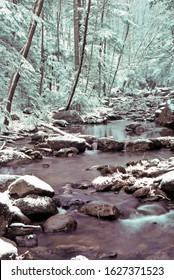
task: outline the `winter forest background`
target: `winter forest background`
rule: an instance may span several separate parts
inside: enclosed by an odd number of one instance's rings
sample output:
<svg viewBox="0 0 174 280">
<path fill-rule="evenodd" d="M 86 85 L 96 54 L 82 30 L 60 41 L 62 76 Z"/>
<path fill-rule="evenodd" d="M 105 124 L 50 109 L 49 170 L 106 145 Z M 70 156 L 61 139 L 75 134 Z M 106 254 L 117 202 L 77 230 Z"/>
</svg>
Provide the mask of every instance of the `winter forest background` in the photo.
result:
<svg viewBox="0 0 174 280">
<path fill-rule="evenodd" d="M 72 1 L 54 0 L 43 1 L 39 0 L 32 1 L 24 0 L 0 0 L 0 106 L 1 110 L 0 125 L 2 130 L 8 123 L 12 112 L 18 113 L 30 110 L 33 116 L 27 120 L 32 122 L 35 118 L 46 119 L 49 111 L 63 107 L 67 109 L 72 108 L 83 111 L 95 108 L 103 96 L 110 96 L 115 88 L 119 88 L 124 94 L 150 87 L 152 90 L 154 85 L 163 86 L 173 86 L 174 80 L 174 16 L 174 0 L 159 1 L 137 0 L 76 0 Z"/>
</svg>

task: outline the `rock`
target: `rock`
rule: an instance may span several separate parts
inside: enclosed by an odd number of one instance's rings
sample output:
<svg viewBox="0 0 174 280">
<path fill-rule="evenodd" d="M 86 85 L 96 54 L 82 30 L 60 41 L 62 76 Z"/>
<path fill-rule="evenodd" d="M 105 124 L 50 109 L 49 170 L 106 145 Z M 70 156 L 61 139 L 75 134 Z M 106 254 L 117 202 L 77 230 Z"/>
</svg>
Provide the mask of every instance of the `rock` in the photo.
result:
<svg viewBox="0 0 174 280">
<path fill-rule="evenodd" d="M 31 137 L 31 141 L 32 143 L 43 142 L 48 138 L 48 134 L 46 132 L 42 131 L 38 131 L 38 132 L 33 134 Z"/>
<path fill-rule="evenodd" d="M 7 204 L 0 201 L 0 236 L 4 235 L 6 232 L 7 227 L 11 221 L 12 219 L 12 214 L 10 209 L 8 205 Z"/>
<path fill-rule="evenodd" d="M 111 151 L 115 152 L 119 151 L 124 150 L 124 142 L 118 141 L 112 138 L 108 137 L 101 137 L 103 138 L 99 138 L 97 142 L 97 149 L 100 150 L 107 152 L 107 151 Z"/>
<path fill-rule="evenodd" d="M 73 147 L 77 148 L 79 152 L 84 152 L 86 148 L 86 143 L 85 139 L 83 139 L 76 137 L 71 138 L 64 136 L 59 136 L 55 137 L 50 137 L 48 140 L 48 144 L 51 149 L 55 151 L 55 150 L 58 151 L 61 149 Z"/>
<path fill-rule="evenodd" d="M 45 232 L 53 233 L 54 232 L 71 231 L 75 230 L 77 227 L 77 223 L 75 219 L 69 215 L 65 214 L 57 214 L 47 219 L 45 223 L 43 224 L 43 228 Z"/>
<path fill-rule="evenodd" d="M 0 238 L 0 260 L 10 260 L 16 258 L 14 257 L 18 255 L 18 252 L 15 242 L 11 241 L 11 240 L 4 238 Z"/>
<path fill-rule="evenodd" d="M 65 120 L 60 120 L 62 119 L 53 121 L 53 126 L 66 127 L 69 123 Z"/>
<path fill-rule="evenodd" d="M 80 199 L 72 198 L 74 197 L 68 198 L 67 195 L 63 197 L 62 196 L 61 203 L 61 207 L 64 209 L 68 209 L 73 207 L 73 209 L 78 208 L 78 207 L 83 205 L 88 202 L 90 201 L 88 200 L 89 201 L 85 201 Z"/>
<path fill-rule="evenodd" d="M 29 234 L 31 235 L 17 236 L 16 236 L 15 240 L 18 246 L 21 247 L 33 247 L 37 246 L 38 242 L 36 234 Z"/>
<path fill-rule="evenodd" d="M 52 118 L 58 120 L 62 119 L 66 121 L 71 124 L 84 123 L 84 120 L 83 119 L 76 110 L 67 110 L 69 111 L 54 112 L 52 117 L 54 117 Z"/>
<path fill-rule="evenodd" d="M 54 152 L 54 156 L 59 157 L 71 157 L 77 155 L 79 153 L 78 149 L 74 147 L 69 147 L 71 148 L 65 148 L 61 149 L 58 151 Z"/>
<path fill-rule="evenodd" d="M 70 244 L 72 245 L 60 245 L 56 247 L 53 250 L 52 248 L 52 253 L 78 253 L 76 252 L 80 253 L 85 252 L 85 253 L 89 251 L 93 251 L 95 249 L 92 247 L 88 247 L 75 244 Z"/>
<path fill-rule="evenodd" d="M 125 128 L 126 132 L 132 132 L 136 134 L 140 134 L 144 132 L 145 130 L 144 126 L 143 128 L 141 124 L 137 122 L 132 122 L 134 123 L 131 123 L 127 125 L 126 126 Z"/>
<path fill-rule="evenodd" d="M 30 253 L 32 252 L 27 251 L 17 257 L 16 259 L 19 260 L 34 260 L 34 258 L 32 254 Z"/>
<path fill-rule="evenodd" d="M 170 100 L 166 103 L 165 107 L 161 109 L 161 113 L 157 114 L 156 123 L 162 126 L 165 126 L 174 127 L 174 104 L 172 99 Z"/>
<path fill-rule="evenodd" d="M 21 211 L 18 207 L 14 206 L 12 206 L 11 209 L 12 217 L 12 221 L 16 223 L 31 224 L 31 220 L 21 212 Z"/>
<path fill-rule="evenodd" d="M 21 152 L 10 149 L 3 149 L 5 150 L 0 150 L 0 165 L 16 164 L 15 163 L 22 165 L 20 164 L 26 164 L 32 162 L 32 158 Z"/>
<path fill-rule="evenodd" d="M 54 195 L 54 191 L 52 187 L 50 185 L 33 175 L 25 175 L 18 178 L 12 183 L 10 185 L 8 189 L 9 191 L 10 196 L 14 198 L 21 198 L 26 196 L 30 194 L 35 194 L 43 196 L 47 196 L 51 197 Z"/>
<path fill-rule="evenodd" d="M 79 212 L 84 214 L 96 217 L 110 220 L 114 220 L 118 218 L 120 214 L 120 213 L 116 206 L 112 205 L 104 204 L 91 204 L 89 205 L 85 205 L 79 208 Z"/>
<path fill-rule="evenodd" d="M 41 152 L 36 150 L 35 150 L 31 152 L 29 156 L 34 160 L 38 159 L 38 160 L 43 158 Z"/>
<path fill-rule="evenodd" d="M 97 171 L 98 169 L 101 173 L 101 175 L 106 176 L 104 175 L 112 174 L 118 172 L 125 174 L 126 173 L 126 169 L 122 166 L 115 166 L 107 165 L 104 165 L 97 167 Z"/>
<path fill-rule="evenodd" d="M 37 231 L 42 231 L 41 226 L 37 225 L 28 225 L 21 223 L 12 223 L 12 225 L 11 223 L 7 229 L 7 234 L 10 238 L 10 239 L 12 238 L 13 240 L 14 236 L 19 236 L 28 235 L 32 234 Z"/>
<path fill-rule="evenodd" d="M 133 193 L 133 196 L 137 198 L 144 198 L 148 195 L 149 191 L 149 188 L 145 187 L 141 187 L 143 188 L 140 188 Z"/>
<path fill-rule="evenodd" d="M 106 177 L 100 176 L 96 178 L 92 181 L 92 185 L 95 189 L 97 191 L 103 191 L 116 190 L 116 189 L 118 190 L 125 186 L 126 182 L 125 180 L 122 180 L 122 178 L 120 174 L 116 174 L 113 176 L 104 176 Z"/>
<path fill-rule="evenodd" d="M 151 150 L 152 148 L 152 141 L 151 141 L 147 139 L 146 140 L 144 139 L 139 139 L 135 140 L 129 141 L 126 143 L 126 151 L 134 152 Z"/>
<path fill-rule="evenodd" d="M 57 208 L 55 204 L 51 198 L 46 196 L 41 196 L 43 197 L 36 195 L 28 195 L 28 196 L 14 200 L 13 204 L 19 208 L 22 212 L 24 215 L 29 216 L 30 219 L 34 219 L 41 220 L 45 218 L 55 214 L 58 212 Z"/>
<path fill-rule="evenodd" d="M 107 177 L 100 176 L 96 178 L 92 181 L 92 186 L 94 187 L 96 191 L 107 191 L 111 190 L 111 187 L 114 186 L 115 183 L 113 177 L 105 176 Z"/>
<path fill-rule="evenodd" d="M 78 135 L 78 138 L 82 138 L 85 139 L 88 144 L 93 144 L 93 143 L 97 138 L 96 137 L 92 135 L 87 135 L 82 134 Z"/>
<path fill-rule="evenodd" d="M 0 174 L 0 192 L 3 192 L 7 190 L 9 185 L 18 178 L 20 177 L 17 175 L 4 174 Z"/>
<path fill-rule="evenodd" d="M 11 114 L 11 117 L 12 121 L 19 120 L 20 120 L 19 116 L 18 115 L 14 113 L 15 114 Z"/>
<path fill-rule="evenodd" d="M 167 193 L 174 193 L 174 171 L 169 171 L 171 172 L 168 172 L 158 177 L 154 180 L 154 182 L 158 182 L 156 181 L 160 182 L 159 187 L 161 190 Z"/>
</svg>

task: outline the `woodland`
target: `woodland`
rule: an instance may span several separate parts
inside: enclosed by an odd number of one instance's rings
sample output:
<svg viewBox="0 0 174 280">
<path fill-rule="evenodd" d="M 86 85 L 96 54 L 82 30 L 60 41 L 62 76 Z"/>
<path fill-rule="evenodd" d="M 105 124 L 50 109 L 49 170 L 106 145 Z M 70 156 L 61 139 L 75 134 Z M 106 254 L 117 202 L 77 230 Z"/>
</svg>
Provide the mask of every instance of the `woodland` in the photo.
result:
<svg viewBox="0 0 174 280">
<path fill-rule="evenodd" d="M 43 119 L 47 118 L 48 112 L 63 107 L 67 110 L 74 107 L 80 111 L 90 110 L 98 105 L 103 96 L 110 96 L 112 89 L 118 87 L 126 94 L 136 90 L 146 88 L 150 85 L 170 86 L 174 83 L 173 58 L 174 30 L 173 7 L 173 1 L 124 0 L 120 1 L 115 0 L 81 1 L 49 1 L 1 0 L 0 5 L 0 86 L 1 90 L 0 97 L 0 103 L 1 111 L 0 124 L 2 131 L 4 126 L 8 125 L 10 120 L 10 114 L 14 112 L 19 114 L 28 108 L 32 113 L 33 121 L 37 121 L 35 117 Z"/>
<path fill-rule="evenodd" d="M 0 0 L 0 259 L 20 260 L 83 259 L 117 259 L 121 260 L 140 259 L 170 260 L 174 258 L 173 240 L 174 236 L 174 59 L 174 0 L 44 0 Z"/>
</svg>

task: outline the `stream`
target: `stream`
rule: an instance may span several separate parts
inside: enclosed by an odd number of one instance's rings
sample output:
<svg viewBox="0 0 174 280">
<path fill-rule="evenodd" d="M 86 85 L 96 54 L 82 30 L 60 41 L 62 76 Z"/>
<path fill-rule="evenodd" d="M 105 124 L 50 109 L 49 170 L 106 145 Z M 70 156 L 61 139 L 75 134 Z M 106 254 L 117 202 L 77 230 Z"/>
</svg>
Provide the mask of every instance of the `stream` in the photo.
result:
<svg viewBox="0 0 174 280">
<path fill-rule="evenodd" d="M 86 201 L 110 203 L 115 204 L 124 215 L 115 221 L 108 221 L 99 219 L 81 214 L 74 208 L 68 210 L 60 209 L 60 211 L 70 213 L 77 221 L 78 225 L 76 231 L 50 234 L 37 233 L 38 239 L 38 247 L 29 248 L 36 259 L 69 259 L 79 253 L 53 253 L 53 249 L 59 245 L 69 245 L 74 244 L 95 249 L 82 254 L 92 259 L 98 258 L 94 252 L 95 250 L 103 253 L 104 259 L 108 259 L 112 256 L 116 256 L 117 259 L 174 259 L 174 247 L 173 243 L 174 237 L 174 211 L 171 206 L 168 211 L 168 204 L 174 205 L 172 202 L 154 202 L 142 204 L 135 198 L 121 190 L 118 195 L 111 192 L 96 193 L 91 187 L 85 190 L 73 189 L 72 193 L 64 193 L 69 187 L 68 183 L 88 183 L 101 174 L 95 169 L 88 169 L 92 166 L 106 164 L 117 164 L 125 166 L 128 161 L 135 161 L 144 158 L 150 159 L 154 158 L 161 157 L 166 159 L 173 156 L 173 152 L 166 150 L 153 151 L 144 153 L 132 153 L 128 152 L 106 153 L 93 149 L 95 150 L 87 150 L 83 153 L 73 157 L 66 158 L 46 157 L 39 161 L 27 165 L 17 166 L 0 167 L 0 174 L 22 174 L 31 173 L 50 184 L 54 189 L 56 194 L 60 195 L 64 199 L 73 199 Z M 108 136 L 112 135 L 116 139 L 121 140 L 139 138 L 139 135 L 125 135 L 125 125 L 131 122 L 125 120 L 114 121 L 106 125 L 87 125 L 80 128 L 81 132 L 99 137 Z M 157 128 L 152 123 L 147 124 L 148 129 L 140 137 L 157 137 L 161 135 L 165 129 Z M 29 249 L 20 247 L 19 254 L 24 252 Z M 19 145 L 25 145 L 21 140 Z"/>
</svg>

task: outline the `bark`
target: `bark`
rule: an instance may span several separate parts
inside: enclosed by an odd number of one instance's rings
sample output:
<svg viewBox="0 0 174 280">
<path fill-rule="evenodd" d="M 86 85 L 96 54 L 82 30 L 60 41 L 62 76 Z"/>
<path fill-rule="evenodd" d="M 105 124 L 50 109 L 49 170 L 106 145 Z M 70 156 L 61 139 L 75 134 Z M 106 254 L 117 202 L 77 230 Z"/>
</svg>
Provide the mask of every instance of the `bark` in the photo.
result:
<svg viewBox="0 0 174 280">
<path fill-rule="evenodd" d="M 88 24 L 90 11 L 91 4 L 91 0 L 89 0 L 88 3 L 88 7 L 86 16 L 85 25 L 84 35 L 83 42 L 81 57 L 81 59 L 77 75 L 75 81 L 70 97 L 69 101 L 68 102 L 68 106 L 67 104 L 66 110 L 69 110 L 71 103 L 77 87 L 81 72 L 83 64 L 84 56 L 85 52 L 86 40 L 88 28 Z"/>
<path fill-rule="evenodd" d="M 44 13 L 42 13 L 42 27 L 41 42 L 41 61 L 40 76 L 41 74 L 40 81 L 39 94 L 41 97 L 42 93 L 43 86 L 44 72 L 44 64 L 45 60 L 44 45 Z"/>
<path fill-rule="evenodd" d="M 117 73 L 120 65 L 124 49 L 126 41 L 128 37 L 129 31 L 129 23 L 127 23 L 127 27 L 124 40 L 120 55 L 119 55 L 116 69 L 114 75 L 113 79 L 110 86 L 108 94 L 110 96 L 111 91 L 114 84 Z"/>
<path fill-rule="evenodd" d="M 19 71 L 14 74 L 12 74 L 13 77 L 11 81 L 11 86 L 9 87 L 7 104 L 6 109 L 7 114 L 9 115 L 11 111 L 11 109 L 12 103 L 16 88 L 18 84 L 20 77 Z M 34 36 L 37 25 L 37 22 L 38 21 L 34 20 L 30 27 L 28 36 L 26 44 L 23 49 L 22 54 L 22 56 L 26 59 L 28 55 L 31 45 L 33 37 Z M 45 0 L 40 0 L 38 6 L 38 7 L 36 10 L 35 15 L 39 17 L 41 13 L 43 7 L 44 1 Z M 5 117 L 4 124 L 8 126 L 9 125 L 9 121 L 8 117 Z"/>
<path fill-rule="evenodd" d="M 58 57 L 58 61 L 60 61 L 60 36 L 59 38 L 60 34 L 59 36 L 60 30 L 60 22 L 61 16 L 62 4 L 62 0 L 60 0 L 59 3 L 57 14 L 57 45 Z"/>
<path fill-rule="evenodd" d="M 76 71 L 79 67 L 79 59 L 80 61 L 79 54 L 79 19 L 78 6 L 79 2 L 78 0 L 74 0 L 74 49 L 75 65 L 75 69 Z"/>
</svg>

